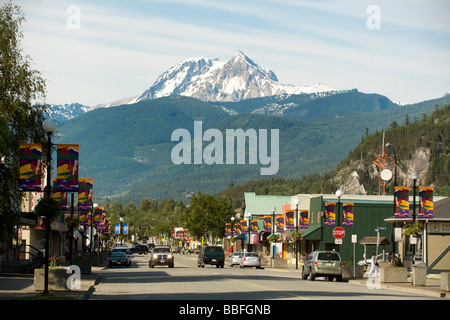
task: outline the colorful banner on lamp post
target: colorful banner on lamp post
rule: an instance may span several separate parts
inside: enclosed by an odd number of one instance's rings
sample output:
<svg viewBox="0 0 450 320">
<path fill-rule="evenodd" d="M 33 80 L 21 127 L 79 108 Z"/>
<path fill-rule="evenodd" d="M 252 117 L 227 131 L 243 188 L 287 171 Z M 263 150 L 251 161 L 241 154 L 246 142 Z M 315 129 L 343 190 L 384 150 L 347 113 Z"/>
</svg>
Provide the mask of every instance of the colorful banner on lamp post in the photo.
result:
<svg viewBox="0 0 450 320">
<path fill-rule="evenodd" d="M 245 233 L 245 235 L 248 231 L 248 229 L 247 220 L 240 220 L 241 232 L 241 233 Z"/>
<path fill-rule="evenodd" d="M 102 219 L 104 207 L 97 207 L 95 208 L 94 209 L 94 219 L 93 221 L 94 225 L 98 227 L 99 226 Z"/>
<path fill-rule="evenodd" d="M 78 191 L 78 167 L 79 145 L 75 144 L 57 144 L 57 180 L 56 187 L 59 191 L 74 192 Z"/>
<path fill-rule="evenodd" d="M 299 228 L 304 229 L 308 228 L 309 226 L 308 210 L 300 210 Z"/>
<path fill-rule="evenodd" d="M 251 220 L 251 233 L 253 234 L 257 234 L 258 232 L 258 221 L 256 220 Z"/>
<path fill-rule="evenodd" d="M 114 233 L 115 235 L 119 235 L 120 233 L 120 228 L 121 230 L 120 225 L 120 223 L 115 223 L 114 226 Z"/>
<path fill-rule="evenodd" d="M 336 221 L 335 210 L 336 203 L 325 202 L 325 223 L 323 223 L 327 226 L 334 226 Z"/>
<path fill-rule="evenodd" d="M 342 225 L 345 226 L 353 226 L 354 217 L 353 210 L 354 204 L 352 203 L 343 203 L 343 221 Z"/>
<path fill-rule="evenodd" d="M 286 229 L 293 229 L 295 228 L 294 223 L 294 210 L 287 210 L 285 215 L 286 217 Z"/>
<path fill-rule="evenodd" d="M 78 184 L 79 182 L 78 197 L 78 210 L 83 211 L 91 211 L 93 207 L 92 199 L 93 191 L 93 179 L 79 179 Z"/>
<path fill-rule="evenodd" d="M 225 223 L 225 236 L 231 236 L 231 223 Z"/>
<path fill-rule="evenodd" d="M 54 178 L 53 181 L 53 199 L 54 199 L 59 203 L 61 211 L 62 210 L 68 210 L 68 194 L 67 192 L 59 191 L 56 188 L 56 178 Z"/>
<path fill-rule="evenodd" d="M 419 187 L 419 218 L 433 218 L 433 213 L 434 209 L 433 200 L 434 188 L 432 187 Z"/>
<path fill-rule="evenodd" d="M 84 226 L 88 226 L 90 224 L 89 221 L 89 212 L 87 211 L 81 211 L 79 216 L 80 224 Z"/>
<path fill-rule="evenodd" d="M 277 217 L 276 220 L 276 232 L 280 233 L 284 232 L 285 228 L 285 224 L 284 220 L 285 221 L 284 217 Z"/>
<path fill-rule="evenodd" d="M 41 191 L 42 187 L 41 180 L 41 175 L 42 173 L 40 169 L 41 165 L 42 153 L 42 148 L 41 144 L 20 144 L 20 159 L 19 182 L 19 187 L 21 191 Z"/>
<path fill-rule="evenodd" d="M 234 235 L 240 235 L 241 233 L 241 229 L 240 224 L 235 224 L 234 227 Z"/>
<path fill-rule="evenodd" d="M 409 215 L 409 187 L 396 186 L 395 189 L 395 195 L 394 199 L 395 203 L 395 218 L 407 218 Z"/>
<path fill-rule="evenodd" d="M 272 217 L 270 216 L 264 216 L 264 221 L 263 219 L 264 225 L 264 231 L 267 232 L 271 232 L 272 226 Z"/>
</svg>

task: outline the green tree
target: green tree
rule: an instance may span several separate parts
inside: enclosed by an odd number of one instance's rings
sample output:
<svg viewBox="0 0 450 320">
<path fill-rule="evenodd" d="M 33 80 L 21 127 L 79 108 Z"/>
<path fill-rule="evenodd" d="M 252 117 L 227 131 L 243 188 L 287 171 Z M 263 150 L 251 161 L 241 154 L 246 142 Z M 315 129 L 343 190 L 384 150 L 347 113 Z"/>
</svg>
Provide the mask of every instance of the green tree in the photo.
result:
<svg viewBox="0 0 450 320">
<path fill-rule="evenodd" d="M 197 195 L 192 197 L 190 206 L 186 209 L 182 219 L 183 227 L 187 228 L 190 234 L 196 238 L 199 239 L 205 236 L 211 244 L 216 242 L 218 238 L 224 236 L 225 223 L 230 221 L 230 218 L 234 215 L 234 211 L 229 200 L 224 197 L 217 197 L 204 193 L 198 192 Z"/>
<path fill-rule="evenodd" d="M 42 128 L 42 124 L 46 110 L 44 105 L 36 105 L 36 101 L 45 98 L 45 81 L 39 72 L 31 68 L 31 58 L 24 55 L 20 43 L 23 35 L 20 29 L 22 23 L 25 19 L 20 7 L 9 2 L 4 4 L 0 9 L 0 132 L 1 136 L 0 143 L 0 241 L 5 239 L 6 235 L 11 232 L 17 215 L 20 211 L 21 194 L 18 188 L 19 172 L 19 144 L 32 142 L 45 144 L 45 134 Z"/>
</svg>

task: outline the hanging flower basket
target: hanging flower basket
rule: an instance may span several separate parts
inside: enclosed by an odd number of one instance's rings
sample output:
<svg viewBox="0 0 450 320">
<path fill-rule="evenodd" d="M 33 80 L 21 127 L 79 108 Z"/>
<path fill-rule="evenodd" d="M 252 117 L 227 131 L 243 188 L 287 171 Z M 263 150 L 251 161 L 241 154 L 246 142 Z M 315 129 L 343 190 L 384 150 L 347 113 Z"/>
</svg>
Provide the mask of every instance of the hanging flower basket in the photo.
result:
<svg viewBox="0 0 450 320">
<path fill-rule="evenodd" d="M 267 239 L 268 239 L 268 241 L 272 243 L 273 242 L 277 242 L 279 238 L 279 236 L 275 234 L 271 234 Z"/>
<path fill-rule="evenodd" d="M 72 229 L 70 228 L 77 229 L 80 224 L 80 222 L 78 218 L 74 217 L 67 217 L 65 220 L 65 224 L 67 229 Z"/>
<path fill-rule="evenodd" d="M 291 233 L 292 240 L 296 241 L 297 240 L 302 239 L 301 234 L 300 232 L 295 232 Z"/>
<path fill-rule="evenodd" d="M 46 217 L 50 219 L 50 221 L 51 221 L 59 215 L 60 211 L 60 207 L 59 203 L 53 198 L 52 197 L 48 198 L 44 198 L 39 201 L 34 210 L 38 216 Z"/>
<path fill-rule="evenodd" d="M 423 233 L 423 224 L 419 222 L 417 222 L 413 224 L 409 224 L 403 227 L 404 231 L 406 236 L 410 236 L 417 237 L 421 236 Z"/>
</svg>

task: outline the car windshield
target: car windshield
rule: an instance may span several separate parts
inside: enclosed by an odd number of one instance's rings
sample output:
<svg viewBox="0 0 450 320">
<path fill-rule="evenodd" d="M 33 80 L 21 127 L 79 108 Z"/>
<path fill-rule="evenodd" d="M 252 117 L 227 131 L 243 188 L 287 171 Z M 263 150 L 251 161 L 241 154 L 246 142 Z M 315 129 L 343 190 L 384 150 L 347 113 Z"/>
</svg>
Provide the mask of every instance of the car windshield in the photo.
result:
<svg viewBox="0 0 450 320">
<path fill-rule="evenodd" d="M 205 247 L 205 252 L 221 252 L 224 250 L 220 247 L 207 247 L 206 249 Z"/>
<path fill-rule="evenodd" d="M 124 252 L 114 252 L 110 255 L 113 257 L 126 257 L 126 253 Z"/>
<path fill-rule="evenodd" d="M 154 248 L 153 251 L 154 253 L 159 252 L 170 252 L 170 249 L 168 248 Z"/>
<path fill-rule="evenodd" d="M 317 260 L 321 260 L 336 261 L 340 261 L 339 255 L 337 253 L 329 252 L 320 252 L 318 255 L 318 256 Z"/>
</svg>

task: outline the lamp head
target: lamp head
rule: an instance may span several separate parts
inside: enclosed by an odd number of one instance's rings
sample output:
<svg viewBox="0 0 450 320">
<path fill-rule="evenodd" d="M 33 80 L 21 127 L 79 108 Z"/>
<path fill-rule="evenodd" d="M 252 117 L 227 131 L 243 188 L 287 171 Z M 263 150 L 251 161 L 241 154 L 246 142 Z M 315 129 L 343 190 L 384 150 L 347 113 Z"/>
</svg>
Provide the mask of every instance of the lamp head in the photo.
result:
<svg viewBox="0 0 450 320">
<path fill-rule="evenodd" d="M 344 193 L 340 190 L 337 190 L 335 194 L 338 198 L 341 198 L 343 194 Z"/>
<path fill-rule="evenodd" d="M 419 175 L 418 171 L 414 170 L 410 172 L 410 174 L 409 178 L 413 180 L 415 180 L 419 179 Z"/>
<path fill-rule="evenodd" d="M 49 133 L 53 133 L 57 129 L 57 125 L 56 121 L 50 118 L 48 119 L 47 119 L 42 123 L 42 127 L 45 132 Z"/>
</svg>

